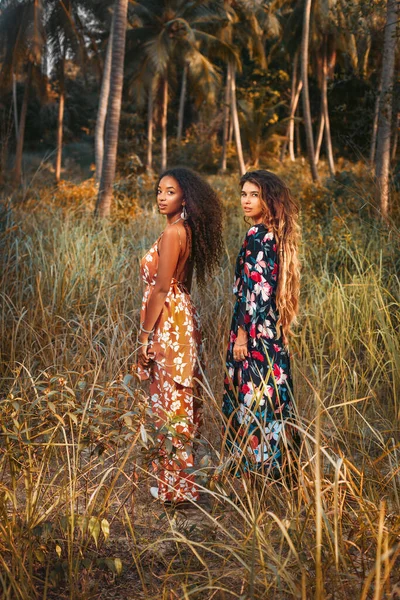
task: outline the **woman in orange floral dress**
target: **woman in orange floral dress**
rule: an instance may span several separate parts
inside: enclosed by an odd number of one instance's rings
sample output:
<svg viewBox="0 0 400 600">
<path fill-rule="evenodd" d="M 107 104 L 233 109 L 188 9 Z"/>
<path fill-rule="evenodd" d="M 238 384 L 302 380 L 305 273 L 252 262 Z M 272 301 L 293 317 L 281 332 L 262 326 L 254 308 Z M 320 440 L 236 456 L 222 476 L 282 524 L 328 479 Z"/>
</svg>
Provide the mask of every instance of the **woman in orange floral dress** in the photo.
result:
<svg viewBox="0 0 400 600">
<path fill-rule="evenodd" d="M 160 176 L 157 189 L 157 201 L 160 213 L 166 216 L 167 224 L 161 235 L 143 258 L 141 264 L 141 274 L 146 285 L 142 304 L 138 359 L 138 371 L 142 380 L 150 379 L 150 397 L 158 434 L 157 438 L 159 451 L 155 464 L 158 487 L 151 487 L 151 494 L 163 502 L 197 501 L 200 493 L 189 468 L 193 467 L 193 439 L 200 423 L 200 404 L 196 389 L 196 380 L 200 380 L 201 374 L 200 364 L 201 338 L 199 319 L 190 296 L 192 277 L 194 270 L 200 287 L 217 266 L 222 249 L 222 213 L 220 201 L 211 187 L 197 174 L 186 168 L 175 168 L 167 171 Z"/>
</svg>

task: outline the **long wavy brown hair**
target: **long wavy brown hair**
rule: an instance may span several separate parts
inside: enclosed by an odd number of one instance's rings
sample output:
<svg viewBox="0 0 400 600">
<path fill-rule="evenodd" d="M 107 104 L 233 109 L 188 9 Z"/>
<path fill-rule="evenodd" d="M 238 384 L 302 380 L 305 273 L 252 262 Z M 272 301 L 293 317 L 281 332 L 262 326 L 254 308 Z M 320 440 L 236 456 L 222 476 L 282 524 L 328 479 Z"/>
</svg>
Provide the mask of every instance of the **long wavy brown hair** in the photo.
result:
<svg viewBox="0 0 400 600">
<path fill-rule="evenodd" d="M 185 225 L 189 225 L 191 232 L 191 258 L 198 283 L 202 288 L 207 278 L 213 274 L 220 261 L 223 250 L 222 227 L 222 204 L 217 194 L 207 182 L 195 172 L 185 167 L 175 167 L 165 171 L 159 176 L 157 187 L 163 177 L 168 176 L 174 177 L 182 190 L 188 217 Z"/>
<path fill-rule="evenodd" d="M 243 175 L 240 181 L 241 189 L 245 182 L 252 182 L 260 188 L 263 210 L 263 221 L 269 230 L 273 232 L 276 241 L 279 260 L 279 271 L 276 298 L 277 309 L 279 314 L 277 326 L 281 329 L 284 343 L 287 344 L 291 331 L 291 327 L 295 320 L 298 312 L 300 283 L 300 264 L 298 256 L 298 248 L 300 240 L 300 230 L 298 221 L 299 213 L 298 205 L 293 199 L 289 188 L 278 176 L 268 170 L 254 170 Z"/>
</svg>

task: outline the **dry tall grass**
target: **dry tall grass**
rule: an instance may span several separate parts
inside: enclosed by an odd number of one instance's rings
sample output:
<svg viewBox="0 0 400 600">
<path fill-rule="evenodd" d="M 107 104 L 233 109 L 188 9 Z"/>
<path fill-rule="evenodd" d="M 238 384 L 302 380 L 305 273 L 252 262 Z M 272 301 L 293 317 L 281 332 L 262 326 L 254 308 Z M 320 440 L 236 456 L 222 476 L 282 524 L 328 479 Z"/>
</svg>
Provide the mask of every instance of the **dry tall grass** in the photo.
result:
<svg viewBox="0 0 400 600">
<path fill-rule="evenodd" d="M 400 496 L 399 399 L 400 376 L 398 232 L 381 230 L 377 223 L 341 207 L 327 189 L 303 190 L 303 255 L 302 312 L 297 333 L 292 344 L 301 445 L 288 476 L 279 481 L 232 480 L 225 472 L 220 450 L 220 406 L 225 342 L 231 309 L 232 264 L 245 228 L 237 205 L 235 180 L 215 177 L 213 183 L 221 189 L 227 209 L 226 250 L 223 265 L 204 295 L 194 294 L 202 315 L 207 368 L 204 396 L 207 417 L 199 444 L 199 472 L 206 500 L 196 509 L 165 512 L 149 498 L 148 487 L 153 480 L 148 465 L 152 450 L 152 431 L 145 391 L 132 378 L 141 290 L 138 271 L 140 257 L 162 228 L 162 221 L 149 204 L 149 192 L 138 190 L 137 216 L 103 225 L 94 223 L 81 204 L 60 206 L 60 195 L 43 195 L 4 208 L 1 222 L 0 347 L 1 356 L 0 523 L 0 581 L 3 599 L 63 598 L 220 599 L 394 599 L 400 576 Z"/>
</svg>

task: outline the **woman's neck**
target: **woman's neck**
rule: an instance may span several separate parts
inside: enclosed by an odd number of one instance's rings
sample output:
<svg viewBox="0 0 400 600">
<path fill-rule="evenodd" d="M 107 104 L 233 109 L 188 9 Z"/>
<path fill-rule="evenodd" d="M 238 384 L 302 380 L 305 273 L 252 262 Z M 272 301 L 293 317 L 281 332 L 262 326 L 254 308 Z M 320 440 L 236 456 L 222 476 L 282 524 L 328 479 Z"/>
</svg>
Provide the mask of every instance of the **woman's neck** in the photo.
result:
<svg viewBox="0 0 400 600">
<path fill-rule="evenodd" d="M 180 221 L 182 217 L 181 217 L 180 213 L 181 212 L 170 215 L 167 215 L 167 224 L 170 225 L 174 224 Z"/>
</svg>

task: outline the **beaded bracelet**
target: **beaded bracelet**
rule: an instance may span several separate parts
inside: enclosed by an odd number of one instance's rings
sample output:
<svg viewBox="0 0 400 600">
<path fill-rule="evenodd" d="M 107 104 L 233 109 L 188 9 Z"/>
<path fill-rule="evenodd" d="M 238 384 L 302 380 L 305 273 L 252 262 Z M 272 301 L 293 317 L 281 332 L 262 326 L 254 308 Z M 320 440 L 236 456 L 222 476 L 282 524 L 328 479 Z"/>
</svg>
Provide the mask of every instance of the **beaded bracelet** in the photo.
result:
<svg viewBox="0 0 400 600">
<path fill-rule="evenodd" d="M 145 333 L 150 335 L 151 334 L 154 332 L 154 329 L 150 330 L 151 331 L 144 329 L 142 322 L 140 325 L 140 330 Z"/>
</svg>

